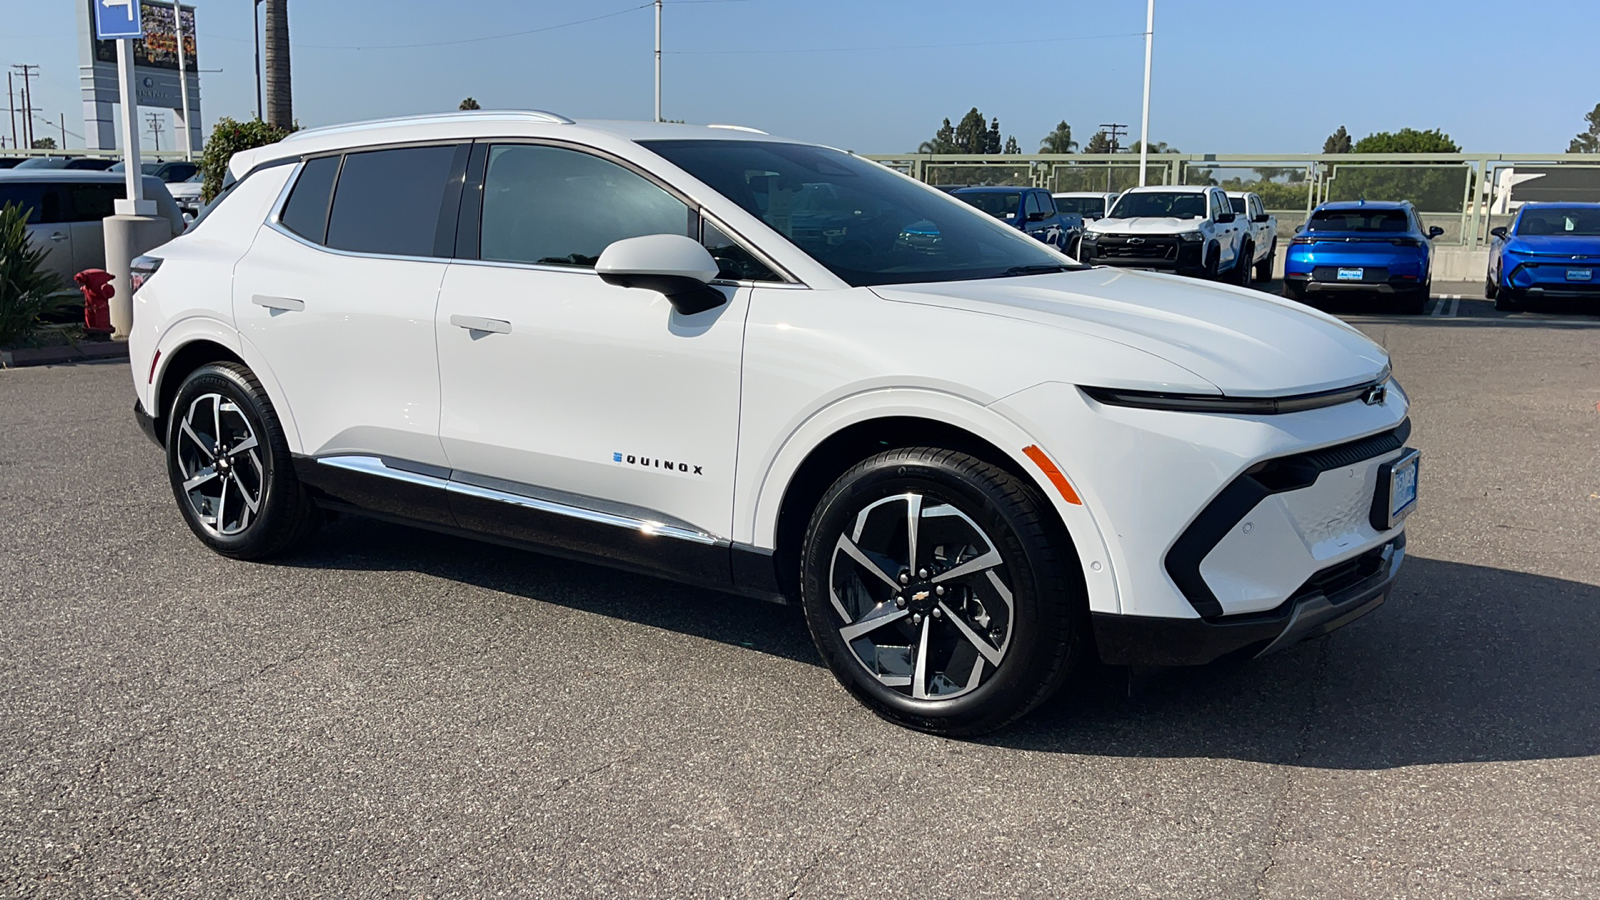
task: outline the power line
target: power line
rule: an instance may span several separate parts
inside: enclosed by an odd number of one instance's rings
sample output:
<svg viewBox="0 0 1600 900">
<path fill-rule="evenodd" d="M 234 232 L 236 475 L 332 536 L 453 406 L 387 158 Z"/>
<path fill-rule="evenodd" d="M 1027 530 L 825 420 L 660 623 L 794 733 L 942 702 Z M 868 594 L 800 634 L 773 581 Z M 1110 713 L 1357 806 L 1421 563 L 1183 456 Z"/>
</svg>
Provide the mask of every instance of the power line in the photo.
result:
<svg viewBox="0 0 1600 900">
<path fill-rule="evenodd" d="M 420 48 L 455 45 L 490 41 L 541 33 L 611 18 L 653 7 L 651 2 L 588 18 L 522 31 L 445 41 L 394 44 L 354 45 L 322 45 L 308 44 L 303 46 L 309 49 L 320 49 L 353 51 Z"/>
<path fill-rule="evenodd" d="M 682 55 L 779 54 L 876 51 L 889 50 L 937 49 L 1070 42 L 1142 36 L 1144 32 L 1130 32 L 1099 35 L 1017 40 L 909 45 L 891 45 L 821 48 L 779 48 L 665 51 L 670 54 Z M 713 0 L 696 0 L 696 2 L 713 2 Z"/>
</svg>

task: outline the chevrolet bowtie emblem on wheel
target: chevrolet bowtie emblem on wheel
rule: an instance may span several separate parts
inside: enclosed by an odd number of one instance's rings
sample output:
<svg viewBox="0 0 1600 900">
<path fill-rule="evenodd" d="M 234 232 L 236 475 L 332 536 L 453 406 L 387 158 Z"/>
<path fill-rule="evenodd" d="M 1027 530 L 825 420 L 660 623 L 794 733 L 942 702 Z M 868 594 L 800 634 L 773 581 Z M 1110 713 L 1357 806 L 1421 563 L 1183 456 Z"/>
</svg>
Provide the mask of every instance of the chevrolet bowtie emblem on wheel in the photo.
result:
<svg viewBox="0 0 1600 900">
<path fill-rule="evenodd" d="M 921 591 L 914 594 L 912 598 L 913 602 L 920 602 L 925 600 L 930 596 L 930 592 L 926 591 Z"/>
<path fill-rule="evenodd" d="M 1384 403 L 1386 399 L 1387 391 L 1386 385 L 1372 385 L 1363 393 L 1362 398 L 1363 402 L 1368 405 L 1380 405 Z"/>
</svg>

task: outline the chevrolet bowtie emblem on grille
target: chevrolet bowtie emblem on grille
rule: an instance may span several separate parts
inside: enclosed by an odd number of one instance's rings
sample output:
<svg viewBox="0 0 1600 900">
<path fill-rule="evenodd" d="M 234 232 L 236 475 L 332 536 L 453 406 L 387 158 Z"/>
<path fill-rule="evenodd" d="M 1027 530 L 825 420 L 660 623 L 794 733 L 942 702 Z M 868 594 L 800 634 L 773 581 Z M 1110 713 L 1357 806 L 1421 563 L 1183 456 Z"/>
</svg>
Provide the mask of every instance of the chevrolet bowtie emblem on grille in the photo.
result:
<svg viewBox="0 0 1600 900">
<path fill-rule="evenodd" d="M 1133 237 L 1128 239 L 1127 243 L 1136 245 L 1145 243 L 1145 239 L 1138 237 Z"/>
<path fill-rule="evenodd" d="M 1380 405 L 1384 403 L 1386 399 L 1387 391 L 1386 385 L 1374 385 L 1366 389 L 1361 398 L 1364 403 L 1368 405 Z"/>
</svg>

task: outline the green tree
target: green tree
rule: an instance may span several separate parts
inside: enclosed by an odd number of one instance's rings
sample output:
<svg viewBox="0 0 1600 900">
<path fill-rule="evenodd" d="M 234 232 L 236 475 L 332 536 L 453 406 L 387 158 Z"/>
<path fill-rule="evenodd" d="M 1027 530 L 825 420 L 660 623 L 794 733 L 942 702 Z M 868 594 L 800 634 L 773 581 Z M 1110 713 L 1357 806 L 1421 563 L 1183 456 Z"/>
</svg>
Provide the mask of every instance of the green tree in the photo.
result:
<svg viewBox="0 0 1600 900">
<path fill-rule="evenodd" d="M 997 117 L 992 120 L 991 125 L 987 133 L 983 152 L 990 154 L 999 154 L 1002 150 L 1003 144 L 1001 138 L 1000 124 Z"/>
<path fill-rule="evenodd" d="M 1015 155 L 1021 153 L 1020 145 L 1014 136 L 1007 136 L 1004 147 L 1003 152 L 1008 155 Z"/>
<path fill-rule="evenodd" d="M 1326 154 L 1349 153 L 1352 149 L 1352 140 L 1344 125 L 1340 125 L 1338 129 L 1325 140 L 1322 152 Z"/>
<path fill-rule="evenodd" d="M 932 140 L 922 142 L 919 146 L 917 152 L 927 154 L 942 154 L 955 152 L 955 131 L 949 118 L 945 118 L 941 127 L 936 133 Z"/>
<path fill-rule="evenodd" d="M 31 210 L 8 202 L 0 208 L 0 346 L 10 346 L 26 338 L 39 323 L 40 316 L 57 308 L 65 301 L 55 293 L 61 288 L 59 275 L 43 267 L 43 261 L 48 250 L 35 246 L 28 240 L 27 223 Z"/>
<path fill-rule="evenodd" d="M 1074 152 L 1078 148 L 1078 144 L 1072 137 L 1071 126 L 1063 120 L 1040 142 L 1039 153 L 1066 154 Z"/>
<path fill-rule="evenodd" d="M 200 166 L 203 176 L 202 196 L 205 202 L 210 202 L 221 190 L 228 164 L 234 154 L 241 151 L 274 143 L 298 129 L 297 124 L 284 128 L 269 124 L 258 118 L 241 123 L 228 116 L 217 121 L 203 151 Z"/>
<path fill-rule="evenodd" d="M 1175 153 L 1181 153 L 1182 151 L 1163 142 L 1158 142 L 1151 143 L 1150 153 L 1154 154 Z M 1133 154 L 1139 154 L 1141 146 L 1141 141 L 1135 141 L 1126 149 Z"/>
<path fill-rule="evenodd" d="M 988 134 L 985 119 L 975 106 L 959 121 L 955 128 L 954 137 L 955 153 L 980 154 L 987 152 Z"/>
<path fill-rule="evenodd" d="M 1083 149 L 1086 154 L 1104 154 L 1112 152 L 1111 140 L 1104 130 L 1098 130 L 1092 135 Z"/>
<path fill-rule="evenodd" d="M 1353 149 L 1354 153 L 1460 153 L 1460 148 L 1448 136 L 1438 129 L 1421 131 L 1407 127 L 1397 132 L 1381 132 L 1370 134 L 1355 143 Z"/>
<path fill-rule="evenodd" d="M 58 148 L 55 139 L 49 136 L 40 138 L 34 140 L 31 145 L 33 149 L 46 150 L 54 150 Z"/>
<path fill-rule="evenodd" d="M 1569 144 L 1568 153 L 1600 153 L 1600 104 L 1596 104 L 1593 110 L 1586 114 L 1585 119 L 1588 124 L 1588 128 L 1574 137 Z"/>
<path fill-rule="evenodd" d="M 458 110 L 466 111 L 469 110 L 477 110 L 481 109 L 480 104 L 473 98 L 469 96 L 462 101 L 458 106 Z"/>
</svg>

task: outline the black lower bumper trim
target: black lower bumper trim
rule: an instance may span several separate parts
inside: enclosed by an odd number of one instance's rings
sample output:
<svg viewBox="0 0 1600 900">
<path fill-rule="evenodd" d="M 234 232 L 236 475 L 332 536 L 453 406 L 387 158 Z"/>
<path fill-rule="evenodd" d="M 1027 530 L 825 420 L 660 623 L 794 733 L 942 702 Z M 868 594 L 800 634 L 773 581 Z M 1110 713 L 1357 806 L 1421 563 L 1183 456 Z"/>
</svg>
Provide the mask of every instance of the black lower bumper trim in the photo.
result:
<svg viewBox="0 0 1600 900">
<path fill-rule="evenodd" d="M 1260 656 L 1338 629 L 1379 607 L 1388 597 L 1404 558 L 1405 536 L 1401 535 L 1377 551 L 1382 564 L 1369 577 L 1329 593 L 1316 587 L 1316 576 L 1284 604 L 1268 612 L 1206 618 L 1162 618 L 1093 613 L 1092 624 L 1101 659 L 1109 665 L 1200 666 L 1231 654 L 1249 650 Z"/>
<path fill-rule="evenodd" d="M 136 400 L 133 409 L 134 416 L 142 432 L 154 443 L 159 447 L 164 447 L 164 443 L 159 434 L 157 427 L 156 420 L 144 410 L 140 402 Z"/>
</svg>

